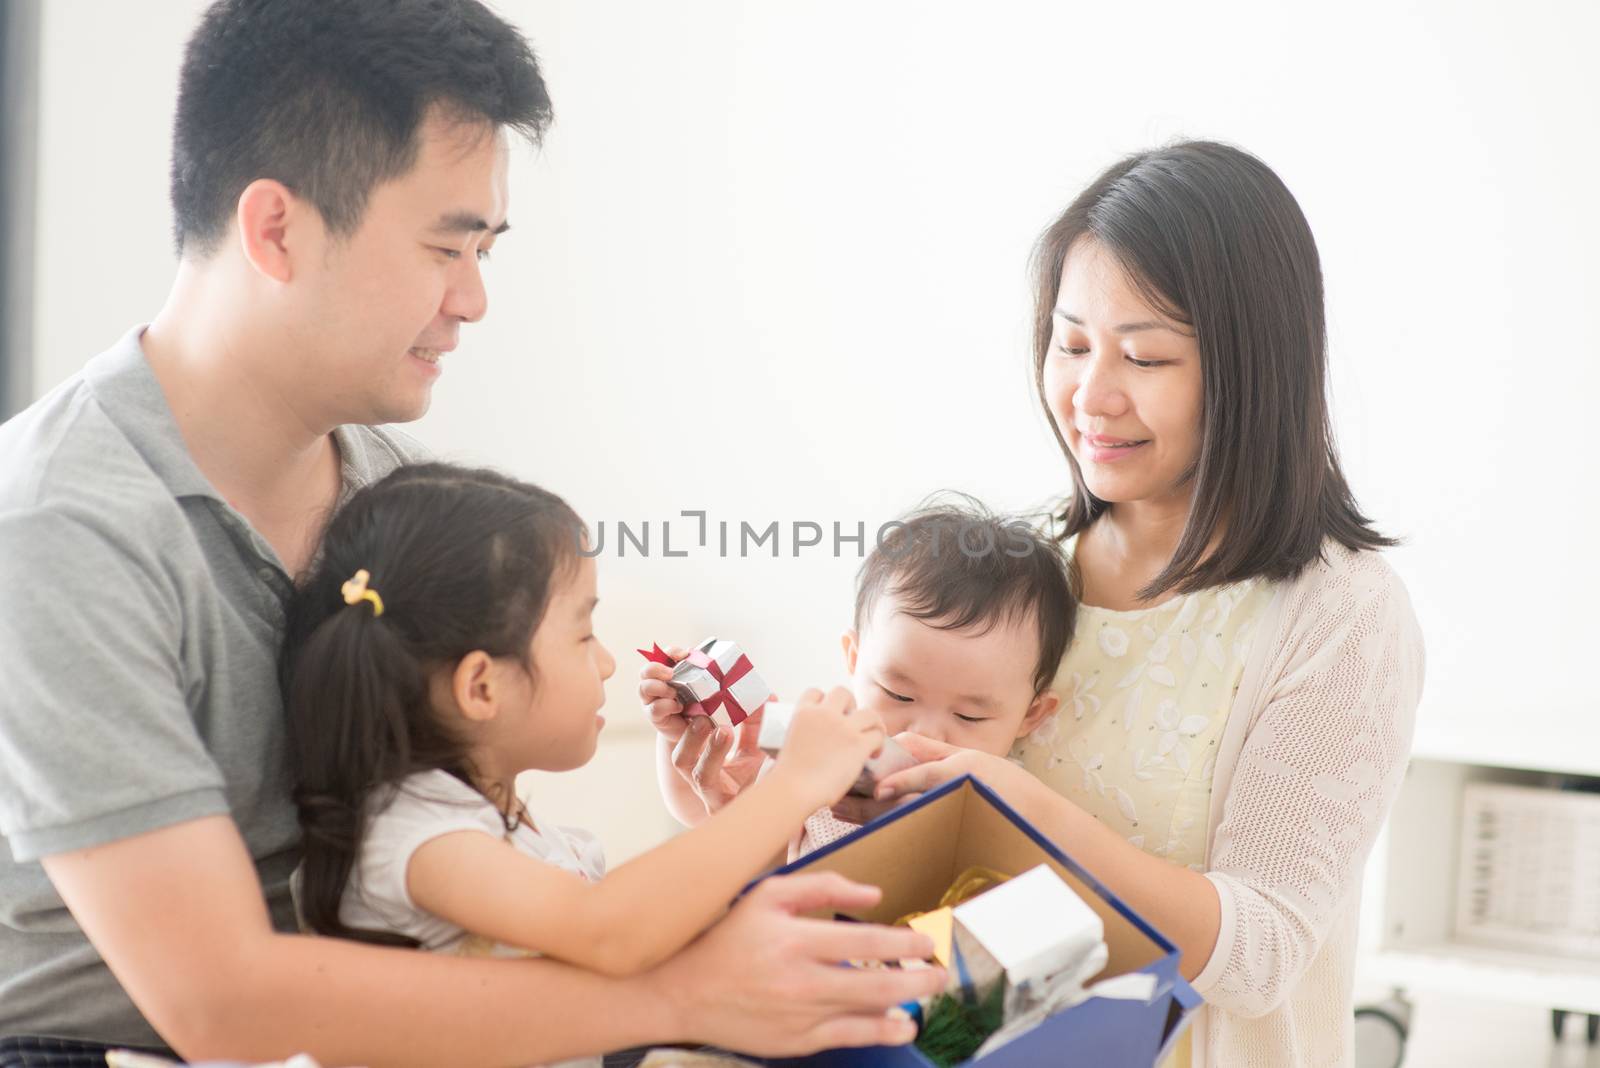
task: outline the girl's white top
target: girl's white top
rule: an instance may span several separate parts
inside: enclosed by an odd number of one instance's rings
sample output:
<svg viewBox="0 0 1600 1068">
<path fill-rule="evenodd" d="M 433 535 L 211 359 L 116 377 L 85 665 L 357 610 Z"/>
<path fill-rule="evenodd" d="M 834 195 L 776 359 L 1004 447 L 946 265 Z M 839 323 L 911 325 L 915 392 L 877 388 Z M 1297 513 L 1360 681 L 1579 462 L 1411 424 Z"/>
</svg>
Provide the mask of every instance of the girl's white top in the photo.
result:
<svg viewBox="0 0 1600 1068">
<path fill-rule="evenodd" d="M 341 902 L 340 918 L 347 926 L 394 932 L 414 938 L 430 951 L 467 955 L 526 956 L 525 949 L 487 943 L 456 925 L 420 909 L 412 900 L 405 881 L 410 856 L 425 842 L 456 831 L 480 832 L 504 841 L 521 852 L 594 881 L 604 876 L 604 854 L 596 838 L 585 830 L 523 823 L 508 833 L 499 811 L 486 797 L 447 772 L 436 770 L 414 774 L 370 801 L 367 827 L 360 854 Z"/>
<path fill-rule="evenodd" d="M 596 837 L 586 830 L 524 822 L 508 833 L 499 811 L 487 798 L 447 772 L 436 770 L 415 774 L 369 800 L 366 832 L 359 856 L 340 904 L 340 918 L 347 926 L 401 933 L 419 941 L 426 950 L 466 956 L 522 957 L 536 955 L 524 949 L 497 943 L 424 911 L 413 902 L 407 888 L 406 873 L 411 856 L 424 843 L 445 834 L 461 831 L 485 833 L 525 854 L 597 882 L 605 873 L 604 853 Z M 563 1062 L 559 1068 L 600 1068 L 600 1057 Z"/>
</svg>

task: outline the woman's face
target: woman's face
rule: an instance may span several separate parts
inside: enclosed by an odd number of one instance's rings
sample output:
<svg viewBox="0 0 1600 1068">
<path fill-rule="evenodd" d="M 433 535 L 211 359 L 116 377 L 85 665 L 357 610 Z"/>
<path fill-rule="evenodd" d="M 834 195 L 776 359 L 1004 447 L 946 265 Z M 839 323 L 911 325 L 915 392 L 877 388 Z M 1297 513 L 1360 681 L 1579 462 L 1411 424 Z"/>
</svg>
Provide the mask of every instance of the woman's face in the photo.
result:
<svg viewBox="0 0 1600 1068">
<path fill-rule="evenodd" d="M 1187 497 L 1181 478 L 1199 454 L 1201 428 L 1202 384 L 1198 342 L 1190 329 L 1155 310 L 1140 294 L 1116 258 L 1097 242 L 1087 238 L 1076 241 L 1067 254 L 1054 313 L 1052 335 L 1043 370 L 1043 395 L 1092 495 L 1111 504 Z"/>
</svg>

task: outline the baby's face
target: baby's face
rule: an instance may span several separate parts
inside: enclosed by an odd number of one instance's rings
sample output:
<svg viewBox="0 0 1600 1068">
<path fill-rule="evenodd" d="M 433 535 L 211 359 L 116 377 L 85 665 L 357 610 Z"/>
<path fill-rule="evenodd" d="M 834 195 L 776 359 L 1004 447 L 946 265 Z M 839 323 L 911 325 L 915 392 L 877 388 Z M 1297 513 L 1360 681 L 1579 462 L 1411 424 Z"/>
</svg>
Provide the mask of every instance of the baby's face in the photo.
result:
<svg viewBox="0 0 1600 1068">
<path fill-rule="evenodd" d="M 958 746 L 1002 756 L 1008 754 L 1015 739 L 1031 730 L 1057 709 L 1058 697 L 1050 690 L 1035 698 L 1032 680 L 1038 653 L 1037 625 L 1030 617 L 1018 623 L 999 623 L 986 633 L 942 630 L 904 614 L 895 595 L 887 593 L 876 602 L 860 633 L 847 631 L 842 640 L 856 704 L 877 711 L 892 736 L 906 730 Z"/>
</svg>

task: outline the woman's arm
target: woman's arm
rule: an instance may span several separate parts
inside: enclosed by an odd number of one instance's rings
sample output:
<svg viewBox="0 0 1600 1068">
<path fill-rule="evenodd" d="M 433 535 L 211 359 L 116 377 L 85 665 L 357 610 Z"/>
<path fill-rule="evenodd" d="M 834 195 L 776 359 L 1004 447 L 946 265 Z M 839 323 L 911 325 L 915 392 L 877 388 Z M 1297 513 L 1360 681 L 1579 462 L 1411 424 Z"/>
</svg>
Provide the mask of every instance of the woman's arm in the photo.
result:
<svg viewBox="0 0 1600 1068">
<path fill-rule="evenodd" d="M 1316 626 L 1291 636 L 1290 646 L 1305 653 L 1280 675 L 1245 739 L 1214 836 L 1207 878 L 1216 886 L 1222 909 L 1217 948 L 1194 985 L 1208 1000 L 1244 1017 L 1265 1014 L 1279 1005 L 1317 955 L 1342 906 L 1358 893 L 1365 862 L 1403 781 L 1421 689 L 1424 655 L 1421 635 L 1403 587 L 1374 554 L 1362 554 L 1315 591 Z"/>
<path fill-rule="evenodd" d="M 880 786 L 878 798 L 891 799 L 922 792 L 967 773 L 980 779 L 1040 832 L 1061 846 L 1068 854 L 1176 944 L 1180 952 L 1180 970 L 1187 980 L 1197 976 L 1211 955 L 1219 930 L 1218 893 L 1205 876 L 1143 851 L 1007 759 L 978 751 L 961 749 L 913 734 L 900 734 L 895 740 L 925 763 L 887 778 Z"/>
<path fill-rule="evenodd" d="M 790 740 L 772 772 L 698 827 L 633 860 L 596 883 L 513 850 L 483 831 L 455 831 L 427 841 L 410 856 L 406 876 L 408 892 L 417 906 L 474 933 L 562 959 L 611 976 L 632 975 L 666 959 L 712 922 L 751 878 L 775 861 L 805 817 L 847 789 L 870 754 L 882 745 L 882 725 L 872 713 L 855 709 L 847 691 L 838 688 L 826 699 L 808 694 L 797 706 Z"/>
</svg>

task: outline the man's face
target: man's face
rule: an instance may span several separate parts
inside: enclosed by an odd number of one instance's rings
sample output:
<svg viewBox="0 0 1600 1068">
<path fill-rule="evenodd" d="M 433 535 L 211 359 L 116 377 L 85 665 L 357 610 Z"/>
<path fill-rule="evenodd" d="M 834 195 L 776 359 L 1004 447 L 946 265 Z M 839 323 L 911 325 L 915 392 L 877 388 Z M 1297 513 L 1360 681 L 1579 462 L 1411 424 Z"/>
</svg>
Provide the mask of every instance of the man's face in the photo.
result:
<svg viewBox="0 0 1600 1068">
<path fill-rule="evenodd" d="M 357 232 L 343 240 L 326 240 L 322 255 L 307 256 L 299 266 L 292 358 L 330 409 L 322 414 L 331 422 L 372 424 L 416 420 L 428 410 L 432 386 L 459 338 L 460 324 L 482 319 L 487 306 L 481 261 L 506 225 L 508 150 L 504 133 L 486 126 L 450 122 L 435 112 L 420 127 L 418 159 L 410 172 L 373 188 Z"/>
</svg>

